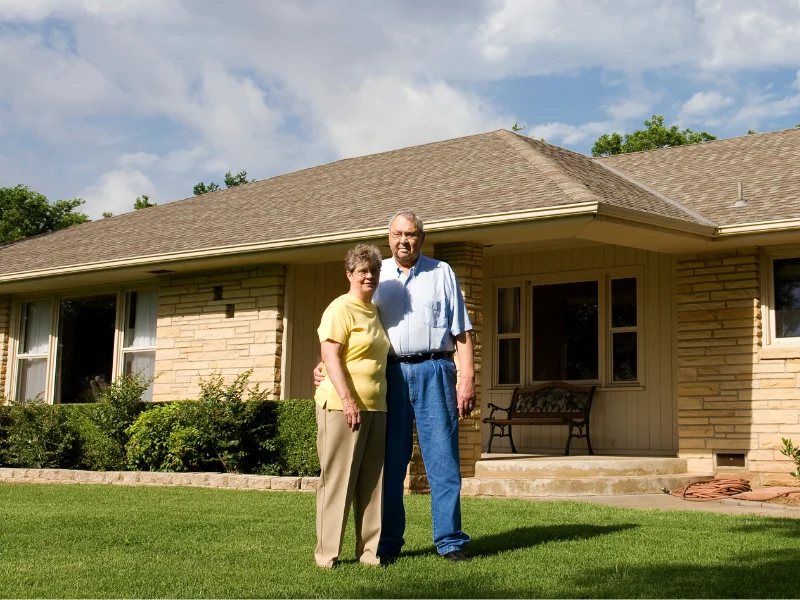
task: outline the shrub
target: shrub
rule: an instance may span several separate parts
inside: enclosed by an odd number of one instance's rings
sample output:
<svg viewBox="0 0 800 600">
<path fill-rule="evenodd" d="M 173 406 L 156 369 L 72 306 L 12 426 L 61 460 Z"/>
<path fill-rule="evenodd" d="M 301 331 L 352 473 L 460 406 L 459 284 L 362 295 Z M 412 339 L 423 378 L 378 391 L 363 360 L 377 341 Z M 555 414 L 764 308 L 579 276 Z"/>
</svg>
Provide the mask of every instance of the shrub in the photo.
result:
<svg viewBox="0 0 800 600">
<path fill-rule="evenodd" d="M 248 383 L 252 371 L 246 371 L 235 378 L 232 383 L 225 385 L 222 375 L 216 374 L 200 382 L 201 392 L 198 402 L 196 426 L 199 438 L 195 441 L 197 450 L 201 451 L 207 447 L 219 461 L 225 471 L 243 473 L 252 465 L 249 455 L 255 450 L 248 442 L 255 435 L 259 439 L 270 433 L 262 428 L 267 424 L 258 422 L 253 418 L 258 412 L 247 408 L 263 400 L 263 396 L 257 385 L 249 388 Z M 203 457 L 207 463 L 210 457 Z"/>
<path fill-rule="evenodd" d="M 783 447 L 780 452 L 794 461 L 797 470 L 791 475 L 800 480 L 800 447 L 795 447 L 790 439 L 782 438 Z"/>
<path fill-rule="evenodd" d="M 294 474 L 302 476 L 315 476 L 319 474 L 320 468 L 316 446 L 317 429 L 315 414 L 315 402 L 311 400 L 285 400 L 274 402 L 278 415 L 276 436 L 275 440 L 279 457 L 280 474 Z"/>
<path fill-rule="evenodd" d="M 176 402 L 167 404 L 160 404 L 142 413 L 128 430 L 129 440 L 126 447 L 127 467 L 133 470 L 157 471 L 188 470 L 189 465 L 201 463 L 193 454 L 190 447 L 178 446 L 191 438 L 185 434 L 175 434 L 178 430 L 193 427 L 196 416 L 196 402 Z"/>
<path fill-rule="evenodd" d="M 0 464 L 11 467 L 38 468 L 75 468 L 79 463 L 81 452 L 81 439 L 63 407 L 47 405 L 41 402 L 30 401 L 23 403 L 13 403 L 5 408 L 5 437 L 0 458 Z"/>
<path fill-rule="evenodd" d="M 119 377 L 102 391 L 101 399 L 97 404 L 92 416 L 100 430 L 119 444 L 123 449 L 128 440 L 128 430 L 140 414 L 149 404 L 141 401 L 141 397 L 153 381 L 152 379 L 146 379 L 139 373 Z"/>
</svg>

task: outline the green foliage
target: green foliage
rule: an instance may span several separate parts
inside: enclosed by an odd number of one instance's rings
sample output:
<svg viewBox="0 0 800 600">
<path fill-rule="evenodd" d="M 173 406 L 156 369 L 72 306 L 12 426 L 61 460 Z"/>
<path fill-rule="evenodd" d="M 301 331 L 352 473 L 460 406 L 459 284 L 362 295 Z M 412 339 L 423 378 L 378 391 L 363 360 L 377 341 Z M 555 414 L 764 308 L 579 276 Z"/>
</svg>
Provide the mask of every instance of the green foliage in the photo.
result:
<svg viewBox="0 0 800 600">
<path fill-rule="evenodd" d="M 219 184 L 212 182 L 205 184 L 204 182 L 200 182 L 194 186 L 193 191 L 195 196 L 213 192 L 217 191 L 222 188 L 220 188 Z"/>
<path fill-rule="evenodd" d="M 690 129 L 679 130 L 678 126 L 674 125 L 668 128 L 664 126 L 664 115 L 654 115 L 651 120 L 645 120 L 646 129 L 638 129 L 623 136 L 618 133 L 604 134 L 598 138 L 592 149 L 592 155 L 597 157 L 664 148 L 715 140 L 717 137 L 706 132 L 696 132 Z"/>
<path fill-rule="evenodd" d="M 790 439 L 782 438 L 783 447 L 781 450 L 781 454 L 788 457 L 794 461 L 796 466 L 796 471 L 791 475 L 800 480 L 800 447 L 795 447 Z"/>
<path fill-rule="evenodd" d="M 112 212 L 103 212 L 102 215 L 104 219 L 107 218 L 114 216 Z"/>
<path fill-rule="evenodd" d="M 515 122 L 511 129 L 512 129 L 513 132 L 518 132 L 523 130 L 527 127 L 524 125 L 520 126 L 518 122 Z"/>
<path fill-rule="evenodd" d="M 22 185 L 11 188 L 0 188 L 0 245 L 30 236 L 62 229 L 70 226 L 88 221 L 88 216 L 74 210 L 85 202 L 81 199 L 65 200 L 59 200 L 53 203 L 49 202 L 46 197 Z"/>
<path fill-rule="evenodd" d="M 210 471 L 311 476 L 319 473 L 316 445 L 315 405 L 313 400 L 267 401 L 257 387 L 247 385 L 251 372 L 245 372 L 228 385 L 218 374 L 202 382 L 199 400 L 152 404 L 139 401 L 150 382 L 137 375 L 121 377 L 105 389 L 100 403 L 51 406 L 35 402 L 0 407 L 0 465 L 27 468 L 75 468 L 91 470 Z"/>
<path fill-rule="evenodd" d="M 758 132 L 752 129 L 748 129 L 747 135 L 752 135 L 757 133 Z"/>
<path fill-rule="evenodd" d="M 193 452 L 197 443 L 191 434 L 180 430 L 192 428 L 195 420 L 196 403 L 175 402 L 177 403 L 162 404 L 142 413 L 128 430 L 129 440 L 126 448 L 128 468 L 132 470 L 157 471 L 188 471 L 193 466 L 197 467 L 200 463 Z"/>
<path fill-rule="evenodd" d="M 256 180 L 248 180 L 246 170 L 242 170 L 242 171 L 234 175 L 229 170 L 224 177 L 224 181 L 226 188 L 236 187 L 248 183 L 254 182 Z M 194 186 L 193 191 L 194 195 L 201 195 L 203 194 L 217 191 L 221 189 L 220 185 L 214 182 L 207 184 L 200 182 Z"/>
<path fill-rule="evenodd" d="M 157 206 L 157 204 L 149 202 L 149 196 L 144 194 L 140 197 L 136 197 L 134 204 L 134 210 L 140 210 L 151 207 Z"/>
<path fill-rule="evenodd" d="M 217 374 L 200 383 L 201 393 L 198 401 L 197 426 L 226 472 L 242 472 L 246 469 L 250 452 L 245 441 L 255 424 L 252 420 L 252 411 L 248 411 L 247 399 L 256 402 L 264 398 L 257 385 L 250 389 L 247 384 L 253 371 L 246 371 L 235 378 L 231 384 L 225 385 L 223 377 Z"/>
<path fill-rule="evenodd" d="M 315 476 L 319 474 L 320 468 L 316 446 L 317 428 L 315 414 L 316 407 L 314 400 L 283 400 L 274 403 L 278 416 L 277 420 L 276 445 L 277 454 L 280 460 L 278 474 L 296 474 L 302 476 Z"/>
<path fill-rule="evenodd" d="M 79 463 L 81 451 L 81 442 L 79 434 L 71 423 L 66 411 L 60 406 L 51 406 L 35 400 L 22 403 L 14 403 L 4 408 L 4 424 L 5 434 L 0 453 L 0 465 L 11 467 L 40 468 L 75 468 Z"/>
<path fill-rule="evenodd" d="M 224 177 L 224 181 L 227 188 L 236 187 L 247 183 L 251 183 L 256 180 L 248 180 L 246 170 L 243 170 L 237 174 L 232 176 L 231 171 L 227 172 Z"/>
</svg>

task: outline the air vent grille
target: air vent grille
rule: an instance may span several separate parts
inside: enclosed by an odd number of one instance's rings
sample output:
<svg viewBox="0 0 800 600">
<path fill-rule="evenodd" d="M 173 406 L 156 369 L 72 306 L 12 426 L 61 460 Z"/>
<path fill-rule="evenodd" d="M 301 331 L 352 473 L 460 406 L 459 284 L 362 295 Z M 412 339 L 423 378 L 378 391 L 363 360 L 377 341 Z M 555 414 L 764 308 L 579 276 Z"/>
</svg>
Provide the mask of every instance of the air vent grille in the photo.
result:
<svg viewBox="0 0 800 600">
<path fill-rule="evenodd" d="M 716 458 L 716 466 L 722 468 L 729 467 L 727 468 L 745 467 L 745 453 L 717 453 Z"/>
</svg>

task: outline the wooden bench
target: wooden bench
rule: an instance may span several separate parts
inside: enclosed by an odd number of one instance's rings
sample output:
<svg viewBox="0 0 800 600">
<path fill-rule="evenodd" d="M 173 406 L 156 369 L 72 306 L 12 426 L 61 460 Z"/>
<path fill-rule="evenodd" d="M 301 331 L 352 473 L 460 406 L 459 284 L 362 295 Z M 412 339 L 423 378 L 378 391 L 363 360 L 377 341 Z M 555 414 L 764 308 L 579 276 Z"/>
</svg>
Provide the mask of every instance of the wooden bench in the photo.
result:
<svg viewBox="0 0 800 600">
<path fill-rule="evenodd" d="M 568 425 L 569 433 L 564 454 L 569 455 L 572 438 L 586 438 L 589 453 L 594 454 L 591 444 L 589 431 L 591 406 L 596 386 L 577 386 L 560 382 L 550 382 L 530 388 L 515 388 L 509 407 L 504 409 L 489 402 L 491 413 L 483 422 L 490 425 L 491 431 L 487 452 L 491 452 L 492 441 L 494 437 L 509 437 L 512 452 L 517 453 L 512 436 L 512 425 Z M 506 413 L 506 418 L 493 418 L 497 411 Z"/>
</svg>

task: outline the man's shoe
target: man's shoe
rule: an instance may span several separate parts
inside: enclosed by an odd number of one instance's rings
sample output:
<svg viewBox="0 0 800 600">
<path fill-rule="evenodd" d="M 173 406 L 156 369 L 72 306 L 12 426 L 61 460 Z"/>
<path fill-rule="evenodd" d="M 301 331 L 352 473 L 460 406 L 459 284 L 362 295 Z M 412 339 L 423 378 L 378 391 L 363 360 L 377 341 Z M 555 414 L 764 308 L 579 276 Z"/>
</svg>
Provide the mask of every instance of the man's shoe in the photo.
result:
<svg viewBox="0 0 800 600">
<path fill-rule="evenodd" d="M 394 554 L 392 555 L 379 555 L 380 565 L 383 567 L 388 567 L 399 559 L 399 554 Z"/>
<path fill-rule="evenodd" d="M 444 558 L 452 562 L 464 562 L 470 560 L 463 550 L 454 550 L 440 555 Z"/>
</svg>

